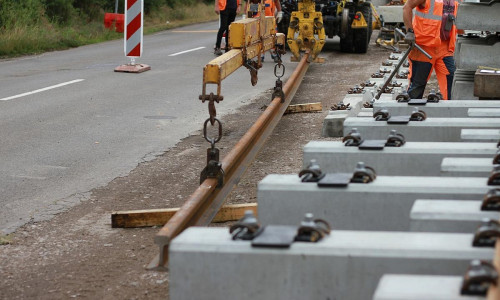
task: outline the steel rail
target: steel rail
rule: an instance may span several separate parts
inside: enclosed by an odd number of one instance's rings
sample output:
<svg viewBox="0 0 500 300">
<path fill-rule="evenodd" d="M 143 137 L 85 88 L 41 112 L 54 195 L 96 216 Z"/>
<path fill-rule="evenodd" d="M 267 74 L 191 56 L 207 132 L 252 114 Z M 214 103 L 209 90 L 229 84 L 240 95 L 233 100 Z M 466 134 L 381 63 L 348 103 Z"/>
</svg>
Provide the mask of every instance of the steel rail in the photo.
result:
<svg viewBox="0 0 500 300">
<path fill-rule="evenodd" d="M 267 108 L 240 140 L 221 162 L 225 174 L 224 179 L 224 184 L 220 189 L 216 189 L 218 183 L 216 178 L 207 178 L 190 196 L 183 205 L 162 228 L 155 237 L 155 243 L 159 246 L 160 254 L 149 264 L 148 269 L 165 270 L 167 266 L 169 245 L 172 239 L 188 227 L 194 225 L 205 226 L 210 223 L 232 190 L 264 144 L 267 138 L 275 128 L 295 94 L 308 68 L 310 52 L 306 52 L 298 65 L 287 81 L 283 88 L 286 99 L 282 102 L 281 97 L 275 97 Z"/>
<path fill-rule="evenodd" d="M 491 285 L 488 291 L 487 296 L 487 300 L 496 300 L 500 299 L 500 276 L 499 278 L 496 285 Z M 497 241 L 495 247 L 495 253 L 493 261 L 493 263 L 497 271 L 500 272 L 500 239 L 497 239 Z"/>
</svg>

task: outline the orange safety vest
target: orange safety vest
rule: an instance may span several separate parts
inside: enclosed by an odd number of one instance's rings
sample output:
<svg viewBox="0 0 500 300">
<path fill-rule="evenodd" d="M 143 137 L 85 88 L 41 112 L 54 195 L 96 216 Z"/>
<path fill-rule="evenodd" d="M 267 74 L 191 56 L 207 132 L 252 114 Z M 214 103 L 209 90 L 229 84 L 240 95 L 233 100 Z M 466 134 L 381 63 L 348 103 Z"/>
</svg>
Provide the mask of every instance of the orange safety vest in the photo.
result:
<svg viewBox="0 0 500 300">
<path fill-rule="evenodd" d="M 218 2 L 220 12 L 221 11 L 225 10 L 226 6 L 227 0 L 219 0 Z M 240 5 L 241 0 L 237 0 L 237 6 L 241 6 Z"/>
<path fill-rule="evenodd" d="M 274 16 L 275 8 L 274 0 L 266 0 L 265 3 L 265 15 L 268 16 Z"/>
<path fill-rule="evenodd" d="M 443 11 L 443 0 L 426 0 L 424 8 L 417 6 L 415 10 L 415 15 L 413 21 L 413 28 L 417 44 L 423 46 L 438 47 L 441 43 L 440 33 Z M 454 51 L 457 32 L 455 24 L 453 24 L 450 32 L 449 49 L 450 53 Z M 454 16 L 456 17 L 458 8 L 459 0 L 455 0 L 455 5 Z"/>
<path fill-rule="evenodd" d="M 274 1 L 276 0 L 265 0 L 265 16 L 274 16 L 275 9 L 275 5 Z M 254 14 L 253 17 L 257 17 L 260 16 L 260 12 L 258 12 Z"/>
</svg>

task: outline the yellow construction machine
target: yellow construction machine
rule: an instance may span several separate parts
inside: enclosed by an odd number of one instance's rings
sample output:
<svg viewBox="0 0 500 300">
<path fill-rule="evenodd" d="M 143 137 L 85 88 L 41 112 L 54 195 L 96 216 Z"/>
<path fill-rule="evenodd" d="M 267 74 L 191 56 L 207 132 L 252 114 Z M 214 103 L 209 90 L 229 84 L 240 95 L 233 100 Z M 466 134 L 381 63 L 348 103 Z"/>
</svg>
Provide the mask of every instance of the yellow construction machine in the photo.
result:
<svg viewBox="0 0 500 300">
<path fill-rule="evenodd" d="M 284 18 L 278 27 L 278 31 L 287 33 L 287 44 L 296 59 L 300 58 L 300 51 L 311 50 L 311 57 L 315 59 L 324 45 L 326 36 L 329 38 L 336 36 L 340 36 L 340 48 L 343 52 L 366 53 L 368 48 L 369 42 L 374 26 L 380 28 L 380 20 L 373 6 L 369 0 L 340 0 L 336 1 L 324 0 L 282 0 L 281 4 L 284 14 Z"/>
</svg>

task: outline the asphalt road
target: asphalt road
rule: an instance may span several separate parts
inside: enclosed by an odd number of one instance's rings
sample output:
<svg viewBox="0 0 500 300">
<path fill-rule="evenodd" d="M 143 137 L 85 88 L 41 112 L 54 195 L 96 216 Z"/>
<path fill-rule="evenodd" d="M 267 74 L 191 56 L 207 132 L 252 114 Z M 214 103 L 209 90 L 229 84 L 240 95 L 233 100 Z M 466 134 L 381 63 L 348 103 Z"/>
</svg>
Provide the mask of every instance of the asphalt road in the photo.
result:
<svg viewBox="0 0 500 300">
<path fill-rule="evenodd" d="M 117 73 L 113 71 L 115 67 L 130 62 L 123 54 L 123 41 L 115 41 L 40 55 L 0 61 L 0 230 L 6 234 L 31 221 L 45 220 L 88 198 L 92 189 L 106 184 L 115 178 L 126 175 L 140 163 L 151 159 L 172 147 L 183 138 L 201 129 L 204 121 L 208 116 L 207 106 L 197 99 L 201 92 L 203 66 L 214 58 L 213 47 L 218 23 L 212 22 L 175 29 L 144 37 L 144 53 L 136 62 L 150 65 L 152 70 L 139 74 Z M 223 102 L 217 105 L 218 116 L 234 111 L 274 85 L 273 63 L 267 53 L 265 65 L 259 72 L 259 82 L 256 87 L 251 87 L 249 71 L 242 67 L 222 83 Z M 284 59 L 288 77 L 294 67 L 287 55 Z M 216 91 L 212 85 L 207 92 Z"/>
</svg>

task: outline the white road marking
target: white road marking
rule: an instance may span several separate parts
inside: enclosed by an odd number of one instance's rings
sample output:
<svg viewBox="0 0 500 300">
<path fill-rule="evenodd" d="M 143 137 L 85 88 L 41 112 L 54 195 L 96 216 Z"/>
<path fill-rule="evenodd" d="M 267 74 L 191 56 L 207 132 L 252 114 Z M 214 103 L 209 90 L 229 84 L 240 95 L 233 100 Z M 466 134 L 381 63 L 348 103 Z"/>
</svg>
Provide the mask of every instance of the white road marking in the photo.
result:
<svg viewBox="0 0 500 300">
<path fill-rule="evenodd" d="M 199 47 L 197 48 L 196 48 L 180 52 L 168 55 L 169 56 L 175 56 L 186 53 L 195 51 L 206 48 L 204 47 Z"/>
<path fill-rule="evenodd" d="M 84 81 L 84 79 L 77 79 L 75 80 L 74 80 L 62 83 L 44 88 L 21 94 L 20 94 L 13 96 L 0 99 L 0 101 L 6 101 L 22 97 L 45 91 L 52 89 L 61 87 L 67 85 Z"/>
</svg>

